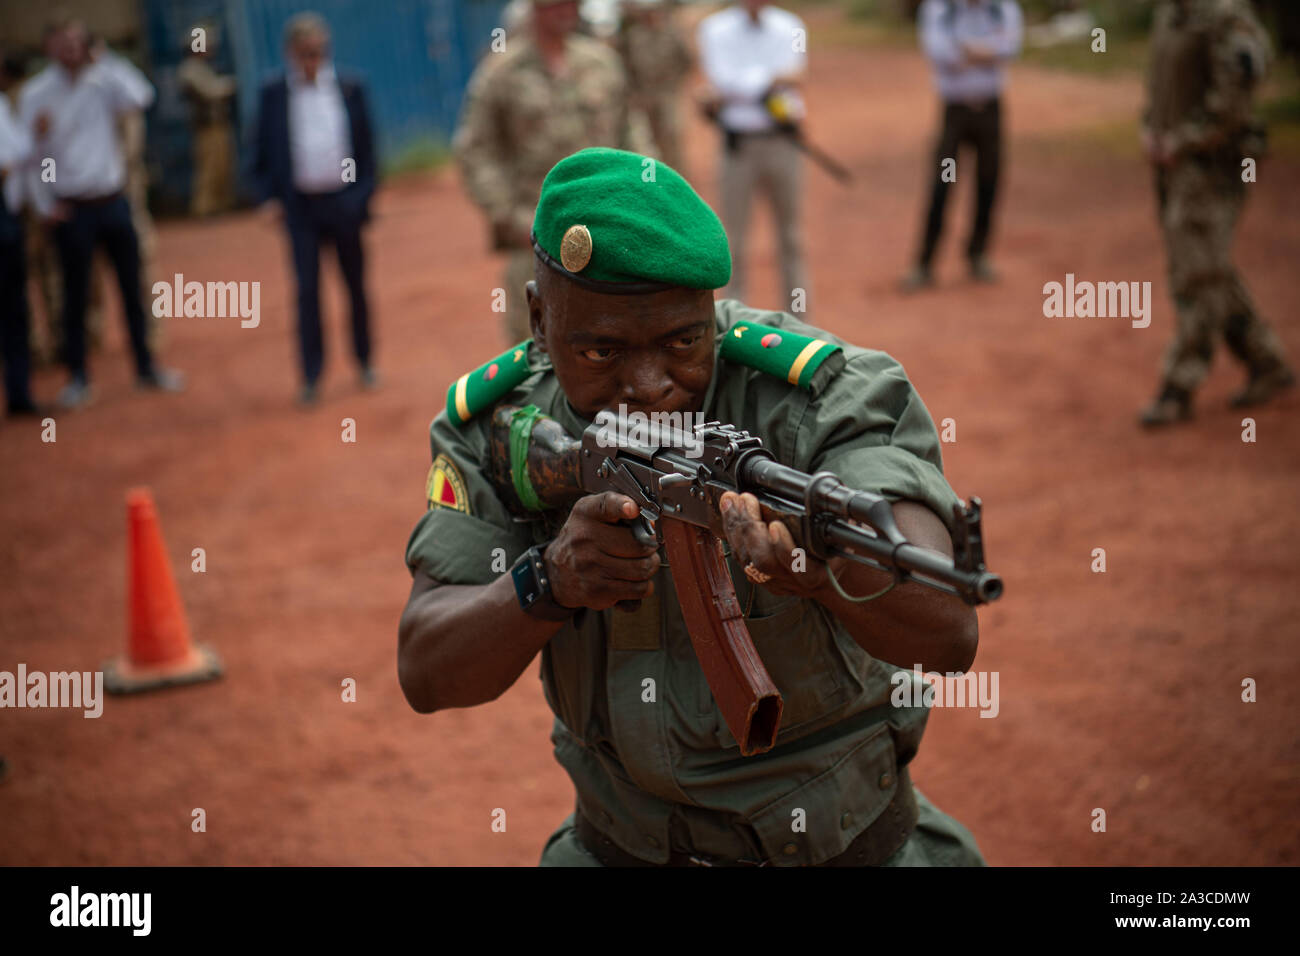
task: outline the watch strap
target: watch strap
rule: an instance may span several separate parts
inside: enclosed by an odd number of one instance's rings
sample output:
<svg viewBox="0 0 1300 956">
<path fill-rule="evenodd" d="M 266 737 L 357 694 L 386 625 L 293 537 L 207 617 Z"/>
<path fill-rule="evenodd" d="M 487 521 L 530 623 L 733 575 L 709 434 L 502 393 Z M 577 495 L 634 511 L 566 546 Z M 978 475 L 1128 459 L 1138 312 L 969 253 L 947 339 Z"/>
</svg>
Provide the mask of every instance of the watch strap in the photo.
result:
<svg viewBox="0 0 1300 956">
<path fill-rule="evenodd" d="M 522 609 L 531 616 L 548 621 L 565 621 L 577 614 L 580 608 L 564 607 L 555 600 L 551 590 L 549 574 L 544 561 L 545 545 L 530 547 L 517 561 L 511 572 L 518 600 Z"/>
</svg>

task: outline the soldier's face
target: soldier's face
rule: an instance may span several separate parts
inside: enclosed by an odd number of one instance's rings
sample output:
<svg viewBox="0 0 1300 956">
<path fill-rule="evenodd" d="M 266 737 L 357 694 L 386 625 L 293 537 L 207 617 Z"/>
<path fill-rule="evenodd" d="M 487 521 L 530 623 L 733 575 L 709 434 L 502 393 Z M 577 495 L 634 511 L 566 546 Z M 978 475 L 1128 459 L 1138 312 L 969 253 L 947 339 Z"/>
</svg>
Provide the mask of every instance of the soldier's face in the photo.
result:
<svg viewBox="0 0 1300 956">
<path fill-rule="evenodd" d="M 579 7 L 578 0 L 564 0 L 564 2 L 554 3 L 535 4 L 532 11 L 536 28 L 540 32 L 549 36 L 562 36 L 575 30 L 579 22 Z"/>
<path fill-rule="evenodd" d="M 590 421 L 602 410 L 651 413 L 700 412 L 713 373 L 714 333 L 713 293 L 708 290 L 676 289 L 648 295 L 608 295 L 588 291 L 541 267 L 538 282 L 527 284 L 533 339 L 549 356 L 560 385 L 574 410 Z"/>
</svg>

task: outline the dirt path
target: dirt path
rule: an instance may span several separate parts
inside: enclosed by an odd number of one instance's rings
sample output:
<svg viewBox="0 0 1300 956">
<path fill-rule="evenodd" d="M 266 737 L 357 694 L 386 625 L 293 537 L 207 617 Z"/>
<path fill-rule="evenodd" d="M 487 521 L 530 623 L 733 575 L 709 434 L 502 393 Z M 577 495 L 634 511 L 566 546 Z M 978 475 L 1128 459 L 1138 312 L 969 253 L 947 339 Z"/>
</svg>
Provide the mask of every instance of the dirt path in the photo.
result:
<svg viewBox="0 0 1300 956">
<path fill-rule="evenodd" d="M 814 136 L 859 174 L 852 192 L 810 169 L 807 223 L 815 323 L 902 359 L 936 420 L 955 418 L 958 440 L 944 449 L 953 488 L 985 498 L 990 562 L 1007 578 L 1008 597 L 983 613 L 979 669 L 1000 672 L 1001 714 L 987 721 L 972 710 L 935 712 L 913 774 L 930 798 L 970 826 L 993 864 L 1300 863 L 1297 628 L 1296 398 L 1257 412 L 1258 443 L 1242 443 L 1240 417 L 1223 408 L 1237 374 L 1222 357 L 1202 394 L 1194 427 L 1149 437 L 1133 425 L 1173 323 L 1146 169 L 1094 134 L 1134 120 L 1138 83 L 1014 70 L 1009 106 L 1009 163 L 996 250 L 1002 285 L 976 289 L 960 278 L 957 248 L 970 212 L 961 181 L 940 291 L 909 299 L 892 291 L 916 240 L 934 104 L 922 62 L 911 51 L 819 49 L 812 30 Z M 125 633 L 123 495 L 134 484 L 152 485 L 194 634 L 221 649 L 229 676 L 212 685 L 137 699 L 112 699 L 98 721 L 57 709 L 0 712 L 0 749 L 11 769 L 0 789 L 0 863 L 535 864 L 544 840 L 572 805 L 572 790 L 547 745 L 550 719 L 533 669 L 496 704 L 421 718 L 406 707 L 395 678 L 396 621 L 409 587 L 402 547 L 423 506 L 428 426 L 451 379 L 503 347 L 489 301 L 500 267 L 484 253 L 480 219 L 449 172 L 385 190 L 370 238 L 372 295 L 385 388 L 363 395 L 347 366 L 336 271 L 327 276 L 330 363 L 321 407 L 296 410 L 287 255 L 280 236 L 245 216 L 160 229 L 160 272 L 198 280 L 261 280 L 263 320 L 255 331 L 226 318 L 173 321 L 168 358 L 191 375 L 191 391 L 170 401 L 132 393 L 118 322 L 94 367 L 101 398 L 88 411 L 58 416 L 58 443 L 42 444 L 35 424 L 0 426 L 0 669 L 91 669 L 119 649 Z M 1295 316 L 1299 163 L 1275 159 L 1261 167 L 1237 250 L 1258 305 L 1300 355 Z M 1125 320 L 1043 318 L 1041 287 L 1070 273 L 1091 280 L 1151 280 L 1156 310 L 1150 329 L 1132 329 Z M 754 245 L 755 305 L 773 304 L 772 245 L 764 213 Z M 715 140 L 695 124 L 689 159 L 711 201 Z M 207 573 L 189 572 L 191 548 L 207 549 Z M 1242 678 L 1257 680 L 1259 703 L 1240 702 Z M 357 444 L 339 441 L 343 417 L 357 420 Z M 342 678 L 358 680 L 357 703 L 340 702 Z M 1108 833 L 1090 832 L 1092 808 L 1107 810 Z M 1090 573 L 1093 548 L 1106 549 L 1108 573 Z M 193 807 L 206 809 L 207 833 L 189 831 Z M 508 810 L 507 833 L 490 831 L 493 808 Z M 58 376 L 37 379 L 38 397 L 52 397 Z"/>
</svg>

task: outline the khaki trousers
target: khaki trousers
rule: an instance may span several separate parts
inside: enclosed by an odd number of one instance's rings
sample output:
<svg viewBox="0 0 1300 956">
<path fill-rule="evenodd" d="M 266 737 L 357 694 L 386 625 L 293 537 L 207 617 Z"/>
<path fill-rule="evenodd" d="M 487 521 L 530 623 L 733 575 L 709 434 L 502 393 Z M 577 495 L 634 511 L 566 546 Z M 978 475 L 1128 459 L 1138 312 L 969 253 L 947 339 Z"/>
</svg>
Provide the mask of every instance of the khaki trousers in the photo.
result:
<svg viewBox="0 0 1300 956">
<path fill-rule="evenodd" d="M 802 183 L 802 159 L 798 148 L 789 136 L 773 133 L 738 136 L 735 150 L 727 148 L 725 138 L 720 166 L 723 219 L 732 252 L 732 278 L 722 297 L 745 301 L 747 273 L 746 254 L 753 197 L 756 193 L 764 196 L 771 205 L 781 265 L 781 301 L 772 304 L 780 310 L 806 312 L 809 293 L 799 218 Z"/>
<path fill-rule="evenodd" d="M 229 124 L 222 122 L 195 127 L 193 138 L 194 181 L 192 190 L 191 211 L 194 216 L 204 216 L 229 210 L 233 202 L 234 153 Z"/>
<path fill-rule="evenodd" d="M 525 288 L 526 283 L 534 279 L 534 254 L 531 248 L 523 249 L 513 249 L 508 252 L 504 278 L 505 303 L 504 328 L 508 347 L 531 337 L 531 333 Z"/>
</svg>

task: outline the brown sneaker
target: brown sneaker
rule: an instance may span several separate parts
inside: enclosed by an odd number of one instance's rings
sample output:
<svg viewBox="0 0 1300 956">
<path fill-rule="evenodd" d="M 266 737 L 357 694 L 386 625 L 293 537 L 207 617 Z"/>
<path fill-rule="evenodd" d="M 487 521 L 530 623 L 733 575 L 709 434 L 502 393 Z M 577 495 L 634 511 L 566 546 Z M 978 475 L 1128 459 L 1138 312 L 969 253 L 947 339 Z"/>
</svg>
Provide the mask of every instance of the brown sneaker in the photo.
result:
<svg viewBox="0 0 1300 956">
<path fill-rule="evenodd" d="M 1141 425 L 1148 428 L 1155 428 L 1187 420 L 1192 417 L 1191 402 L 1191 393 L 1183 389 L 1167 384 L 1158 397 L 1140 413 L 1139 420 Z"/>
<path fill-rule="evenodd" d="M 1230 407 L 1236 408 L 1252 406 L 1263 403 L 1288 388 L 1293 387 L 1296 383 L 1296 376 L 1288 366 L 1280 364 L 1265 371 L 1252 371 L 1245 387 L 1234 395 L 1230 401 Z"/>
</svg>

